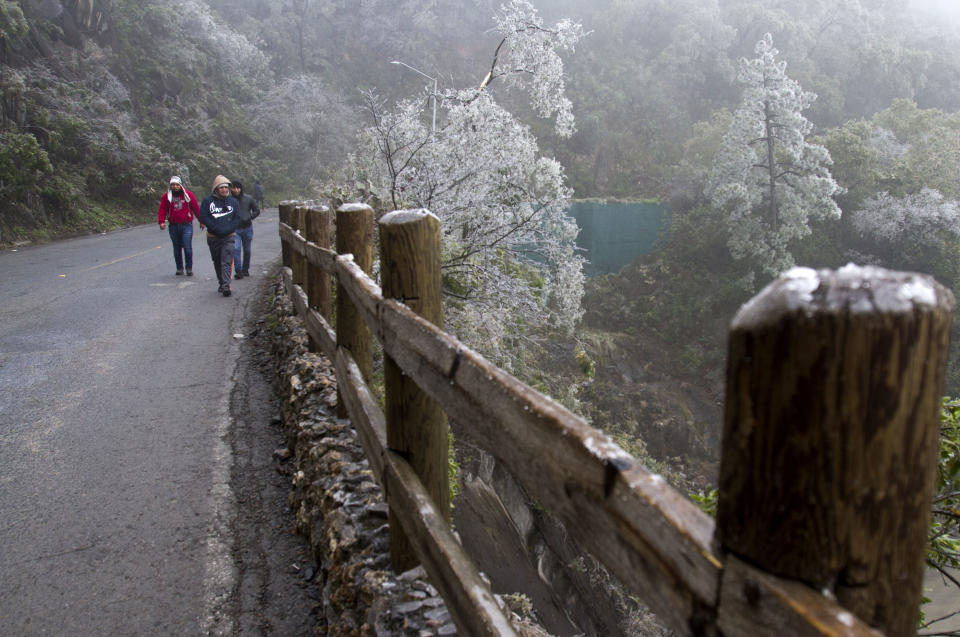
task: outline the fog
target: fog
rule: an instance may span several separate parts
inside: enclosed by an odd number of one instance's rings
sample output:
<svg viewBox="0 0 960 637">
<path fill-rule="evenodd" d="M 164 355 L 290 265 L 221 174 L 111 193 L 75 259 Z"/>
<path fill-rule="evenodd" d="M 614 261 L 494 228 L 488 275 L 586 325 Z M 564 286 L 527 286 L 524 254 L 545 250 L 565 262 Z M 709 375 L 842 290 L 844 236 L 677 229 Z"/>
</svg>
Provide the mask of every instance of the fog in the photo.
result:
<svg viewBox="0 0 960 637">
<path fill-rule="evenodd" d="M 446 328 L 494 362 L 563 402 L 689 493 L 715 485 L 723 400 L 727 329 L 736 310 L 791 265 L 836 269 L 851 262 L 926 274 L 957 292 L 960 283 L 960 2 L 945 0 L 714 0 L 582 0 L 397 2 L 393 0 L 118 0 L 107 3 L 0 1 L 0 239 L 31 241 L 152 221 L 160 186 L 174 173 L 202 193 L 216 174 L 265 184 L 268 205 L 287 199 L 367 202 L 381 214 L 395 208 L 428 208 L 443 224 Z M 960 338 L 952 339 L 943 394 L 960 396 Z M 569 211 L 583 201 L 600 216 L 608 202 L 625 211 L 579 227 Z M 637 237 L 636 209 L 658 210 L 650 236 Z M 616 260 L 583 252 L 587 244 L 612 246 Z"/>
</svg>

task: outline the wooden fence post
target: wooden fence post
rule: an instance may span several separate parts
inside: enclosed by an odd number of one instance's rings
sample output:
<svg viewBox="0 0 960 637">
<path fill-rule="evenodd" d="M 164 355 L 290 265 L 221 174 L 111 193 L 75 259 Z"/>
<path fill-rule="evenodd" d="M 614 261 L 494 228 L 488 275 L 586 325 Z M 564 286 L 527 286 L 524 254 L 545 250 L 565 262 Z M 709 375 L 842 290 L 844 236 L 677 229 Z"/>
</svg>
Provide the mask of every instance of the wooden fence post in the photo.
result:
<svg viewBox="0 0 960 637">
<path fill-rule="evenodd" d="M 384 356 L 386 430 L 388 447 L 406 458 L 445 518 L 449 521 L 448 434 L 446 417 L 439 405 L 420 389 L 414 381 L 405 375 L 389 356 Z M 440 224 L 438 219 L 428 211 L 420 209 L 391 212 L 380 219 L 381 288 L 384 298 L 398 299 L 419 315 L 442 328 L 440 249 Z M 420 562 L 392 510 L 389 517 L 391 561 L 395 572 L 402 572 L 414 567 Z"/>
<path fill-rule="evenodd" d="M 305 256 L 295 252 L 292 257 L 293 261 L 293 282 L 304 289 L 307 276 L 307 271 L 308 263 Z M 306 215 L 307 207 L 303 202 L 299 202 L 295 207 L 292 214 L 292 226 L 302 237 L 306 237 Z"/>
<path fill-rule="evenodd" d="M 292 227 L 292 214 L 297 202 L 290 200 L 285 201 L 281 201 L 278 205 L 279 222 Z M 292 257 L 293 253 L 291 248 L 286 242 L 282 242 L 282 266 L 292 269 L 293 265 Z"/>
<path fill-rule="evenodd" d="M 716 535 L 719 547 L 770 573 L 799 580 L 835 595 L 839 602 L 866 622 L 892 636 L 915 635 L 938 450 L 939 414 L 954 301 L 952 294 L 928 276 L 850 265 L 836 271 L 793 268 L 741 308 L 732 323 L 729 341 L 726 402 Z"/>
<path fill-rule="evenodd" d="M 336 245 L 338 254 L 352 253 L 356 265 L 369 275 L 372 269 L 373 233 L 373 209 L 366 204 L 352 203 L 340 206 L 336 212 Z M 364 379 L 369 382 L 372 373 L 372 361 L 371 338 L 368 330 L 359 311 L 355 308 L 342 284 L 338 282 L 336 300 L 336 326 L 337 344 L 350 351 Z M 338 402 L 338 416 L 347 417 L 346 408 L 341 398 Z"/>
<path fill-rule="evenodd" d="M 324 318 L 329 322 L 332 316 L 330 275 L 319 268 L 308 264 L 307 277 L 307 292 L 310 304 L 317 309 Z M 320 205 L 312 207 L 307 210 L 306 233 L 306 239 L 323 248 L 330 249 L 330 228 L 332 216 L 328 207 Z"/>
</svg>

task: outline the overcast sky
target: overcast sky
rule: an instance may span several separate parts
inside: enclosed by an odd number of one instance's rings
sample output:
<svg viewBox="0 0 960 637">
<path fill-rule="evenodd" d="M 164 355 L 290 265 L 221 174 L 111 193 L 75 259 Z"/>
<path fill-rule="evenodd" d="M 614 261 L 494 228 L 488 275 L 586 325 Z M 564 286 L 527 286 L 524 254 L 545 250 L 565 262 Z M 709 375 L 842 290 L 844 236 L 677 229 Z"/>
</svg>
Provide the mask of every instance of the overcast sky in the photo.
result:
<svg viewBox="0 0 960 637">
<path fill-rule="evenodd" d="M 921 10 L 932 11 L 950 16 L 956 21 L 960 16 L 960 0 L 910 0 L 911 4 Z"/>
</svg>

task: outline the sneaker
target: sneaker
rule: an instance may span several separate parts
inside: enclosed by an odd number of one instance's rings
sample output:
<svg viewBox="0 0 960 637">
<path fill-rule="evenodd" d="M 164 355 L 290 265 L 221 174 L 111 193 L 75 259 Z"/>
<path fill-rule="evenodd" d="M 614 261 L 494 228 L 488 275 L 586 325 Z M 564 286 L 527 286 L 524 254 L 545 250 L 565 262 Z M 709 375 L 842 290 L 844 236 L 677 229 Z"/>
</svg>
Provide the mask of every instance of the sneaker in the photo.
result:
<svg viewBox="0 0 960 637">
<path fill-rule="evenodd" d="M 193 272 L 192 269 L 188 269 L 187 271 L 186 269 L 186 276 L 193 276 Z"/>
<path fill-rule="evenodd" d="M 180 276 L 184 275 L 184 270 L 180 269 L 178 269 L 175 274 L 177 275 L 175 276 Z"/>
<path fill-rule="evenodd" d="M 223 297 L 227 297 L 231 296 L 231 291 L 229 287 L 227 287 L 222 290 Z"/>
<path fill-rule="evenodd" d="M 239 271 L 235 273 L 234 278 L 234 279 L 239 280 L 243 278 L 244 278 L 244 274 L 241 272 Z"/>
<path fill-rule="evenodd" d="M 245 278 L 249 278 L 251 276 L 248 270 L 244 270 L 242 273 L 242 274 Z"/>
</svg>

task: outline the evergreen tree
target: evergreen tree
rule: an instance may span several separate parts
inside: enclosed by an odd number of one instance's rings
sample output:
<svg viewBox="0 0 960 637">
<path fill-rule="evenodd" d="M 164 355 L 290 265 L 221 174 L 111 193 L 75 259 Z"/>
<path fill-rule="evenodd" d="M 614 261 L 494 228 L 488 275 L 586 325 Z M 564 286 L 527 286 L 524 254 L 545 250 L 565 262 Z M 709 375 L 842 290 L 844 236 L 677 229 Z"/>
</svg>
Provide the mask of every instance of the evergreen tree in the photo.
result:
<svg viewBox="0 0 960 637">
<path fill-rule="evenodd" d="M 809 220 L 813 218 L 840 217 L 840 210 L 832 197 L 841 190 L 827 168 L 833 162 L 824 146 L 806 141 L 813 125 L 801 114 L 817 96 L 804 90 L 785 74 L 786 63 L 776 59 L 778 52 L 773 46 L 771 34 L 767 34 L 755 45 L 756 58 L 740 60 L 738 79 L 747 86 L 730 127 L 714 160 L 708 194 L 713 205 L 727 213 L 728 248 L 736 259 L 749 259 L 768 274 L 775 274 L 793 265 L 790 242 L 810 234 Z"/>
</svg>

